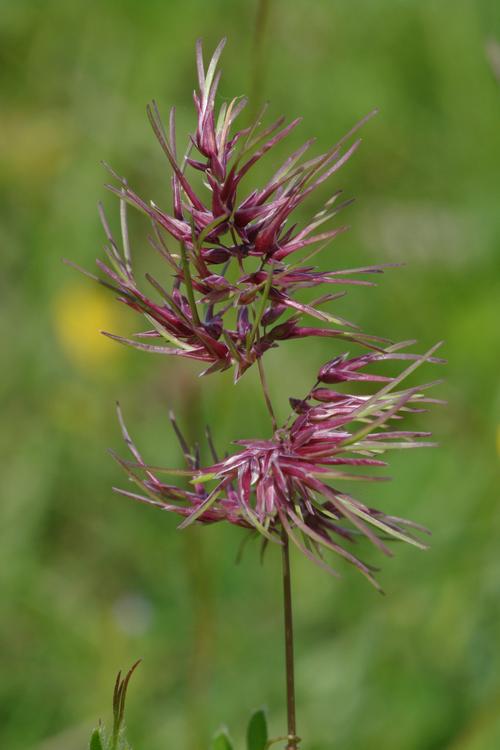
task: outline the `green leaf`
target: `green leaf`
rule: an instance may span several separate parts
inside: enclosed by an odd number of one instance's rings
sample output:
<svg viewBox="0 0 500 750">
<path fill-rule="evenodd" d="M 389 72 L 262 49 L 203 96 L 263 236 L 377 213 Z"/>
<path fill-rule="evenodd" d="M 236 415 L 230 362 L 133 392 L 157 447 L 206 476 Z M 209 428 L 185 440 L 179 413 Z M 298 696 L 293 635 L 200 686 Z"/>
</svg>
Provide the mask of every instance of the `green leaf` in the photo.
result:
<svg viewBox="0 0 500 750">
<path fill-rule="evenodd" d="M 212 750 L 233 750 L 233 746 L 226 729 L 221 729 L 215 736 L 213 740 L 212 746 Z"/>
<path fill-rule="evenodd" d="M 92 734 L 90 741 L 89 750 L 105 750 L 102 743 L 101 734 L 99 729 L 95 729 Z"/>
<path fill-rule="evenodd" d="M 260 709 L 253 714 L 249 722 L 247 730 L 247 750 L 265 750 L 267 744 L 268 738 L 267 722 L 264 710 Z"/>
</svg>

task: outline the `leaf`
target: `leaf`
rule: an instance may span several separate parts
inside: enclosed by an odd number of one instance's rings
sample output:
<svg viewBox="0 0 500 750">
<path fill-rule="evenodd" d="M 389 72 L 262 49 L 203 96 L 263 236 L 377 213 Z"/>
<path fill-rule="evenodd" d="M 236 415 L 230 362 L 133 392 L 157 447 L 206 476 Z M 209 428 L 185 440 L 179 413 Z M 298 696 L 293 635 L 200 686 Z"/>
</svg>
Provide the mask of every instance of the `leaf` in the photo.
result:
<svg viewBox="0 0 500 750">
<path fill-rule="evenodd" d="M 102 742 L 100 730 L 96 728 L 93 732 L 90 741 L 89 750 L 104 750 Z"/>
<path fill-rule="evenodd" d="M 265 713 L 263 709 L 258 709 L 252 716 L 249 722 L 247 730 L 247 750 L 265 750 L 267 744 L 268 738 L 267 722 Z"/>
<path fill-rule="evenodd" d="M 233 746 L 228 734 L 227 729 L 223 728 L 216 734 L 213 740 L 212 745 L 212 750 L 233 750 Z"/>
</svg>

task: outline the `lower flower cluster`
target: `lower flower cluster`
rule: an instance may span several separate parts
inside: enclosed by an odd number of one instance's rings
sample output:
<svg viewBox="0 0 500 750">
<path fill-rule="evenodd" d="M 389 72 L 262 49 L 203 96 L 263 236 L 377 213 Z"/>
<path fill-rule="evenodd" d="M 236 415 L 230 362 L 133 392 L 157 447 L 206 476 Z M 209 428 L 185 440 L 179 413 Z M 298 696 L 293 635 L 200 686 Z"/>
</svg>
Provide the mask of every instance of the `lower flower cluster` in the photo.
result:
<svg viewBox="0 0 500 750">
<path fill-rule="evenodd" d="M 401 383 L 424 362 L 443 362 L 433 356 L 437 346 L 422 356 L 400 351 L 403 345 L 395 345 L 383 351 L 349 359 L 347 355 L 332 360 L 320 369 L 317 382 L 304 399 L 290 399 L 294 415 L 267 440 L 237 440 L 238 452 L 219 460 L 209 434 L 212 464 L 201 468 L 198 450 L 190 450 L 174 421 L 174 425 L 187 461 L 186 470 L 156 469 L 147 465 L 131 440 L 120 415 L 124 437 L 134 457 L 133 461 L 118 459 L 141 490 L 141 494 L 122 489 L 118 492 L 183 516 L 181 529 L 194 522 L 209 523 L 225 520 L 262 534 L 263 540 L 280 543 L 283 532 L 310 559 L 334 574 L 339 575 L 324 560 L 323 553 L 330 550 L 352 564 L 378 588 L 374 575 L 376 569 L 352 552 L 352 547 L 360 537 L 365 537 L 384 554 L 392 555 L 387 543 L 392 540 L 402 541 L 424 549 L 425 545 L 419 537 L 428 531 L 420 525 L 367 506 L 342 487 L 348 481 L 382 481 L 388 477 L 359 473 L 360 469 L 377 469 L 388 464 L 380 457 L 389 450 L 431 446 L 428 432 L 394 429 L 393 425 L 408 415 L 422 412 L 429 403 L 442 403 L 437 399 L 426 397 L 425 392 L 434 382 L 423 386 L 400 388 Z M 372 395 L 345 393 L 322 386 L 327 384 L 360 381 L 384 384 Z M 359 371 L 370 365 L 390 360 L 410 361 L 399 375 L 392 377 Z M 163 482 L 157 476 L 162 472 L 189 480 L 190 489 Z"/>
</svg>

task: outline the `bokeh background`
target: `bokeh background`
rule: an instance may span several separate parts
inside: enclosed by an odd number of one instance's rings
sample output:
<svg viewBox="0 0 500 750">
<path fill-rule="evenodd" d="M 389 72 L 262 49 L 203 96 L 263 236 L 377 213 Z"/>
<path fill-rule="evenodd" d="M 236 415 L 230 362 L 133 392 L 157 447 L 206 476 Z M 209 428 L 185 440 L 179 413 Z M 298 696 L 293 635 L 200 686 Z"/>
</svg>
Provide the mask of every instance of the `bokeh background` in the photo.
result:
<svg viewBox="0 0 500 750">
<path fill-rule="evenodd" d="M 259 8 L 254 0 L 71 0 L 1 0 L 0 5 L 1 110 L 0 121 L 1 302 L 2 366 L 0 549 L 1 614 L 0 744 L 10 750 L 76 750 L 87 746 L 88 733 L 99 717 L 109 721 L 114 673 L 143 656 L 129 693 L 128 732 L 137 750 L 201 750 L 219 724 L 227 723 L 240 747 L 245 723 L 252 709 L 267 704 L 274 736 L 284 729 L 279 557 L 271 550 L 262 566 L 254 545 L 236 566 L 240 531 L 218 527 L 177 532 L 175 519 L 112 494 L 110 487 L 125 480 L 105 449 L 122 447 L 113 404 L 119 398 L 134 438 L 149 459 L 171 465 L 182 460 L 166 419 L 172 407 L 193 440 L 209 421 L 221 447 L 237 437 L 267 435 L 268 421 L 253 369 L 234 389 L 230 375 L 199 380 L 195 366 L 127 350 L 99 335 L 98 329 L 131 332 L 138 322 L 101 289 L 60 263 L 65 256 L 91 269 L 104 244 L 95 206 L 102 199 L 116 227 L 117 205 L 103 187 L 106 177 L 99 160 L 106 159 L 144 195 L 165 203 L 168 195 L 167 165 L 145 119 L 144 105 L 155 96 L 164 112 L 175 102 L 182 133 L 193 124 L 194 42 L 201 35 L 210 50 L 224 34 L 228 36 L 220 98 L 253 91 L 255 103 L 270 98 L 272 114 L 305 117 L 286 149 L 315 134 L 322 151 L 375 105 L 381 114 L 364 129 L 362 147 L 333 183 L 359 199 L 348 211 L 352 230 L 331 245 L 324 262 L 342 267 L 374 262 L 406 262 L 406 267 L 386 274 L 377 289 L 352 291 L 337 309 L 369 330 L 398 339 L 416 336 L 424 349 L 442 337 L 449 362 L 440 395 L 450 402 L 420 423 L 431 427 L 443 447 L 395 457 L 391 485 L 362 487 L 360 495 L 433 528 L 432 550 L 397 549 L 396 559 L 382 562 L 385 597 L 378 596 L 352 568 L 338 582 L 294 555 L 299 728 L 308 750 L 489 750 L 500 745 L 500 609 L 499 506 L 500 90 L 499 79 L 500 5 L 493 0 L 315 0 L 270 0 Z M 331 344 L 293 342 L 269 356 L 269 384 L 281 415 L 287 414 L 287 396 L 303 394 L 316 367 L 336 351 Z M 156 263 L 144 239 L 147 225 L 138 217 L 131 228 L 138 265 Z M 273 165 L 264 161 L 257 175 L 264 179 Z"/>
</svg>

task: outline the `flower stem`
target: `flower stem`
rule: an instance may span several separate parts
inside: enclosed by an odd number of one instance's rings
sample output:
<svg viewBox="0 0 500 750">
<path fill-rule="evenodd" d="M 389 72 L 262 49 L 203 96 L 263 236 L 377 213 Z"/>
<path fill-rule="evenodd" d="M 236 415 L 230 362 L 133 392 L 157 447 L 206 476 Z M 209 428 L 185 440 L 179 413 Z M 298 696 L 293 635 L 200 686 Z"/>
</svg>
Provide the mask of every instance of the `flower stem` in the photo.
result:
<svg viewBox="0 0 500 750">
<path fill-rule="evenodd" d="M 289 541 L 286 529 L 282 526 L 281 531 L 282 553 L 283 608 L 284 616 L 285 658 L 286 676 L 287 727 L 287 741 L 286 750 L 297 750 L 299 741 L 296 730 L 295 689 L 294 664 L 293 619 L 291 584 L 291 574 L 289 552 Z M 261 359 L 257 359 L 261 384 L 265 400 L 271 419 L 274 433 L 277 429 L 277 422 L 268 389 L 264 370 Z"/>
<path fill-rule="evenodd" d="M 184 276 L 184 282 L 193 320 L 193 322 L 196 326 L 200 326 L 200 321 L 194 296 L 193 288 L 188 258 L 185 245 L 181 241 L 180 247 L 182 267 Z"/>
<path fill-rule="evenodd" d="M 282 529 L 281 535 L 282 543 L 282 564 L 283 586 L 284 624 L 285 646 L 286 680 L 287 710 L 287 719 L 288 743 L 285 750 L 296 750 L 299 742 L 296 731 L 295 689 L 294 662 L 293 621 L 290 566 L 288 537 L 285 529 Z"/>
<path fill-rule="evenodd" d="M 276 432 L 277 428 L 277 422 L 274 411 L 271 401 L 268 388 L 264 368 L 260 356 L 257 361 L 259 374 L 264 397 L 265 403 L 270 415 L 273 428 L 273 431 Z"/>
</svg>

